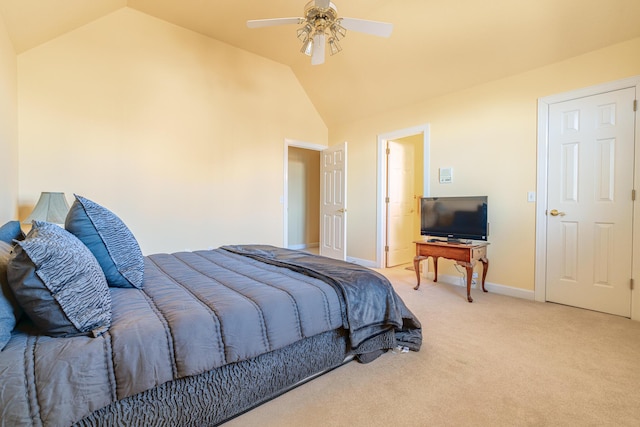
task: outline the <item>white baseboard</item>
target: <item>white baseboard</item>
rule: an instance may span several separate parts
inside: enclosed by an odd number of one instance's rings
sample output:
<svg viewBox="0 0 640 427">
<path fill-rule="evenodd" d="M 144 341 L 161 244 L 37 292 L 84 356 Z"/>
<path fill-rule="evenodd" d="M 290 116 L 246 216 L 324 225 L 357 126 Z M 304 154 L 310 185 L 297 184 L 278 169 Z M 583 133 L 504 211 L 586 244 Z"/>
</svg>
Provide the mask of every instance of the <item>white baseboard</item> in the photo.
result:
<svg viewBox="0 0 640 427">
<path fill-rule="evenodd" d="M 367 260 L 351 257 L 347 257 L 346 261 L 366 267 L 371 268 L 377 268 L 377 264 L 373 261 Z"/>
<path fill-rule="evenodd" d="M 301 250 L 311 248 L 315 248 L 319 247 L 319 243 L 309 243 L 305 244 L 302 244 L 288 245 L 288 249 L 299 250 Z"/>
<path fill-rule="evenodd" d="M 490 292 L 502 295 L 535 301 L 535 294 L 533 290 L 525 290 L 520 288 L 516 288 L 503 285 L 485 282 L 485 288 Z"/>
<path fill-rule="evenodd" d="M 535 296 L 534 291 L 521 289 L 499 284 L 489 282 L 485 282 L 485 288 L 491 293 L 524 299 L 531 300 L 535 300 Z M 466 284 L 461 281 L 461 276 L 450 275 L 446 275 L 439 274 L 439 282 L 462 287 L 466 287 Z M 370 268 L 377 268 L 376 262 L 352 257 L 347 257 L 346 261 Z M 428 280 L 433 280 L 434 273 L 429 271 L 425 271 L 420 263 L 422 277 Z M 479 281 L 471 289 L 482 289 Z"/>
<path fill-rule="evenodd" d="M 508 296 L 530 300 L 534 300 L 535 298 L 534 291 L 521 289 L 489 282 L 485 282 L 485 287 L 488 292 Z M 460 276 L 446 275 L 442 275 L 440 274 L 437 281 L 457 286 L 466 287 L 466 284 L 462 283 Z M 423 273 L 423 277 L 433 281 L 434 272 Z M 471 288 L 473 289 L 481 289 L 481 285 L 478 280 L 477 284 Z"/>
</svg>

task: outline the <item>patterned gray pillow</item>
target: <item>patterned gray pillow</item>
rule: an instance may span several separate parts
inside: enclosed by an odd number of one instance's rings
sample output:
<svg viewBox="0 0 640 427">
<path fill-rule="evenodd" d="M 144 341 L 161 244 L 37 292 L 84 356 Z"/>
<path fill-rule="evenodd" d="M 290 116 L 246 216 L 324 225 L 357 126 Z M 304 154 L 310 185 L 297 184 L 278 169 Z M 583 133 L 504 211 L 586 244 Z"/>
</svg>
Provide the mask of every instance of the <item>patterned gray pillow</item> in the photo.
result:
<svg viewBox="0 0 640 427">
<path fill-rule="evenodd" d="M 138 243 L 129 229 L 118 216 L 95 202 L 75 194 L 76 199 L 67 215 L 64 227 L 83 242 L 90 250 L 98 261 L 106 277 L 109 286 L 143 288 L 144 260 Z"/>
<path fill-rule="evenodd" d="M 48 335 L 55 336 L 72 336 L 90 333 L 95 337 L 107 331 L 111 323 L 111 297 L 105 277 L 96 259 L 86 246 L 74 236 L 56 224 L 34 221 L 32 229 L 24 240 L 16 244 L 13 257 L 9 262 L 7 273 L 9 283 L 19 304 L 35 325 Z"/>
</svg>

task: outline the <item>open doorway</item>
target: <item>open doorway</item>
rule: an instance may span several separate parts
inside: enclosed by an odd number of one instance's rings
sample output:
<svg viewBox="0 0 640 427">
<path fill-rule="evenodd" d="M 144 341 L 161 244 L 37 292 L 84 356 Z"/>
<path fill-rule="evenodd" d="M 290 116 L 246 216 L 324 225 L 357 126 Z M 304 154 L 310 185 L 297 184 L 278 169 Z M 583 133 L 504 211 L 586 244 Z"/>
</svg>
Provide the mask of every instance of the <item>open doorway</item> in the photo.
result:
<svg viewBox="0 0 640 427">
<path fill-rule="evenodd" d="M 419 214 L 417 206 L 419 197 L 429 195 L 429 124 L 378 135 L 378 211 L 376 264 L 380 269 L 390 266 L 389 261 L 394 265 L 406 258 L 411 261 L 413 242 L 419 235 L 414 223 Z M 389 156 L 391 146 L 402 154 Z M 409 169 L 412 177 L 403 176 Z"/>
<path fill-rule="evenodd" d="M 414 242 L 419 232 L 419 202 L 423 192 L 422 160 L 423 140 L 422 133 L 410 136 L 387 141 L 386 155 L 387 173 L 387 181 L 385 198 L 387 223 L 385 233 L 385 261 L 384 266 L 388 268 L 412 262 L 416 252 Z"/>
<path fill-rule="evenodd" d="M 283 246 L 292 249 L 300 249 L 315 253 L 319 253 L 320 231 L 320 210 L 319 206 L 320 196 L 320 155 L 325 146 L 297 141 L 286 140 L 284 154 L 284 188 L 283 205 L 284 229 Z"/>
</svg>

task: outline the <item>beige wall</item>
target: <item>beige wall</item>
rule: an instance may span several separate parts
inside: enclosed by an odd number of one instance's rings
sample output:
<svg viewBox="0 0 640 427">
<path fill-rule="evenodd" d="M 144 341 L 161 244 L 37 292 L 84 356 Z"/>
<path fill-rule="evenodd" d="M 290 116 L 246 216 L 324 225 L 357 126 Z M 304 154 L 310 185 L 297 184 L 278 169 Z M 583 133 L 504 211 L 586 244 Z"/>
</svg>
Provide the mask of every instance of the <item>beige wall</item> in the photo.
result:
<svg viewBox="0 0 640 427">
<path fill-rule="evenodd" d="M 290 146 L 288 150 L 288 157 L 289 161 L 288 168 L 288 248 L 317 247 L 319 242 L 320 192 L 320 151 L 306 149 Z"/>
<path fill-rule="evenodd" d="M 0 225 L 10 220 L 17 219 L 18 181 L 18 160 L 17 101 L 17 65 L 16 55 L 7 33 L 4 22 L 0 16 L 0 154 Z"/>
<path fill-rule="evenodd" d="M 537 98 L 640 74 L 640 38 L 626 42 L 522 74 L 467 89 L 445 96 L 330 130 L 330 144 L 349 141 L 348 195 L 349 205 L 348 252 L 351 257 L 368 260 L 375 259 L 376 195 L 376 159 L 377 135 L 426 123 L 430 123 L 430 187 L 432 195 L 469 195 L 480 194 L 489 196 L 490 243 L 489 256 L 491 264 L 487 280 L 493 283 L 532 291 L 534 287 L 535 237 L 535 203 L 527 203 L 527 192 L 536 190 Z M 454 180 L 453 184 L 438 184 L 438 167 L 453 166 Z"/>
<path fill-rule="evenodd" d="M 81 28 L 18 56 L 20 156 L 19 169 L 21 205 L 32 206 L 41 191 L 64 191 L 71 202 L 74 192 L 106 206 L 120 216 L 138 238 L 144 253 L 206 248 L 231 243 L 265 243 L 283 246 L 282 205 L 285 137 L 327 145 L 327 129 L 289 68 L 125 7 Z"/>
<path fill-rule="evenodd" d="M 527 202 L 526 193 L 536 189 L 537 98 L 640 74 L 640 38 L 551 65 L 332 129 L 330 135 L 289 68 L 126 8 L 23 54 L 18 57 L 19 151 L 19 203 L 28 207 L 35 202 L 40 191 L 65 191 L 70 199 L 74 191 L 105 205 L 122 217 L 139 239 L 145 253 L 203 248 L 228 243 L 260 242 L 282 245 L 283 141 L 288 138 L 322 144 L 349 141 L 348 197 L 349 201 L 348 254 L 350 258 L 375 261 L 376 227 L 377 135 L 430 123 L 430 183 L 431 195 L 488 194 L 490 203 L 490 282 L 533 291 L 535 204 Z M 3 152 L 15 150 L 16 84 L 15 58 L 4 29 L 0 24 L 0 88 L 10 94 L 0 100 L 3 111 L 0 133 Z M 1 215 L 14 217 L 16 192 L 15 163 L 2 157 Z M 454 183 L 439 185 L 436 172 L 440 166 L 454 167 Z"/>
</svg>

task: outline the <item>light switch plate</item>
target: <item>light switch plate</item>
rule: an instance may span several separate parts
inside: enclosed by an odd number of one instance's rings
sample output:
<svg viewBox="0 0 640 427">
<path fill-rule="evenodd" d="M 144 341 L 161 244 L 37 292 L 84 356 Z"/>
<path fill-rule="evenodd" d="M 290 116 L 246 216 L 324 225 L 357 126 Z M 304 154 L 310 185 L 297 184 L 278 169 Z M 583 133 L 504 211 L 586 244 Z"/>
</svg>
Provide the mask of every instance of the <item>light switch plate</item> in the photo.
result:
<svg viewBox="0 0 640 427">
<path fill-rule="evenodd" d="M 536 200 L 536 193 L 533 191 L 529 191 L 527 194 L 527 201 L 530 202 L 535 202 Z"/>
</svg>

